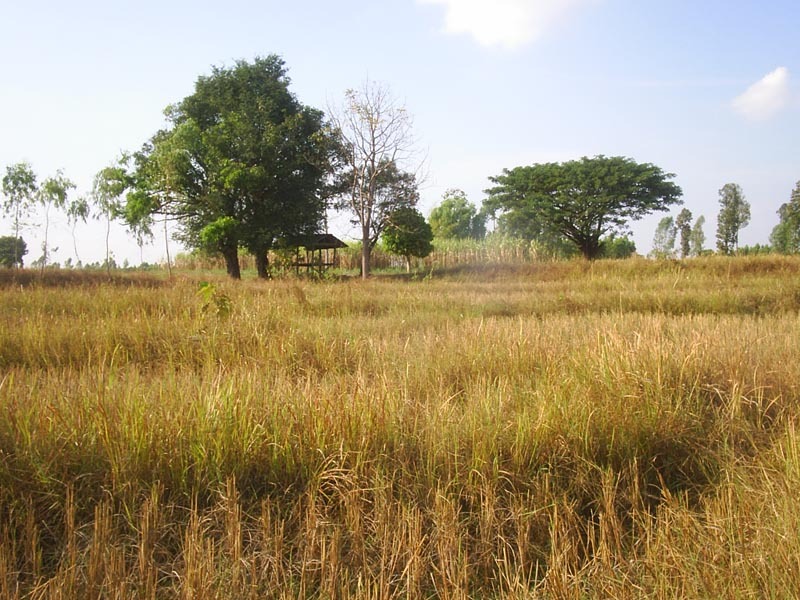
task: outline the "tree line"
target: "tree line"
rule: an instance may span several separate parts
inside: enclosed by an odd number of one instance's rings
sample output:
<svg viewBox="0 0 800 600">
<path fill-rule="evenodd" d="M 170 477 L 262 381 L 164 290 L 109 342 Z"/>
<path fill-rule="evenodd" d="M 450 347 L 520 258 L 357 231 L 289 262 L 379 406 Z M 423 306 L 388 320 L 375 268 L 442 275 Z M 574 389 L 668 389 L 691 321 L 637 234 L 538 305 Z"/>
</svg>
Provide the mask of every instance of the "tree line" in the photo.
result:
<svg viewBox="0 0 800 600">
<path fill-rule="evenodd" d="M 704 248 L 705 238 L 703 227 L 706 219 L 701 215 L 691 226 L 692 213 L 684 207 L 675 218 L 667 216 L 659 221 L 654 237 L 651 255 L 657 258 L 682 257 L 698 256 L 708 251 Z M 739 239 L 739 232 L 750 223 L 751 211 L 750 203 L 746 200 L 742 187 L 734 183 L 727 183 L 719 191 L 719 210 L 717 218 L 716 243 L 716 253 L 724 255 L 732 255 L 740 252 Z M 768 250 L 784 254 L 800 253 L 800 180 L 791 193 L 789 201 L 781 205 L 778 211 L 779 223 L 772 229 Z M 679 245 L 676 249 L 676 243 L 679 239 Z"/>
<path fill-rule="evenodd" d="M 303 104 L 291 90 L 285 61 L 274 55 L 248 62 L 239 60 L 231 67 L 216 67 L 196 81 L 193 93 L 165 109 L 167 126 L 154 133 L 143 145 L 97 173 L 90 195 L 71 198 L 75 185 L 60 172 L 40 183 L 28 162 L 9 166 L 2 183 L 5 213 L 11 216 L 15 234 L 0 239 L 0 255 L 5 266 L 20 266 L 27 249 L 19 233 L 25 218 L 37 204 L 44 214 L 41 268 L 48 264 L 49 211 L 64 210 L 73 228 L 93 216 L 106 222 L 106 266 L 111 264 L 109 241 L 111 221 L 122 220 L 141 245 L 171 223 L 177 224 L 175 237 L 187 247 L 223 257 L 229 276 L 240 279 L 239 253 L 252 254 L 259 277 L 270 276 L 269 251 L 303 245 L 311 236 L 325 230 L 328 208 L 347 212 L 360 234 L 362 276 L 369 277 L 372 251 L 380 239 L 388 250 L 410 260 L 430 253 L 432 239 L 483 238 L 490 220 L 494 232 L 531 241 L 554 255 L 580 254 L 588 259 L 632 254 L 635 248 L 626 235 L 630 222 L 681 203 L 682 190 L 662 168 L 628 158 L 599 156 L 564 162 L 515 167 L 489 178 L 492 185 L 479 211 L 459 189 L 448 190 L 427 221 L 418 211 L 420 172 L 411 116 L 384 87 L 368 81 L 360 88 L 346 91 L 343 103 L 323 111 Z M 654 241 L 654 255 L 672 255 L 679 235 L 681 257 L 703 252 L 703 216 L 692 223 L 692 212 L 684 208 L 675 218 L 665 217 L 659 224 Z M 738 185 L 728 183 L 721 191 L 717 245 L 720 253 L 736 252 L 739 231 L 749 221 L 749 207 Z M 800 250 L 800 192 L 797 188 L 779 211 L 780 221 L 771 238 L 774 247 L 787 252 Z"/>
</svg>

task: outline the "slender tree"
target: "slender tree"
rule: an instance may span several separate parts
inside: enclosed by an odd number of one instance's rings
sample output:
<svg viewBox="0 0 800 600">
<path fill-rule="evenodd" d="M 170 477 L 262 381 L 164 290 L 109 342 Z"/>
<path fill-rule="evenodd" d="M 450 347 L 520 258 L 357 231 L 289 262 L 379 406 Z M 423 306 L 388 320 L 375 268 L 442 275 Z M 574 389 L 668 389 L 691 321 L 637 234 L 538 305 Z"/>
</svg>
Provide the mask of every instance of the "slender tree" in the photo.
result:
<svg viewBox="0 0 800 600">
<path fill-rule="evenodd" d="M 5 199 L 3 206 L 5 213 L 13 215 L 14 231 L 13 239 L 20 239 L 19 235 L 23 220 L 29 213 L 35 203 L 38 188 L 35 174 L 30 164 L 26 162 L 21 162 L 7 167 L 5 176 L 2 181 L 2 188 Z M 21 265 L 21 256 L 15 256 L 14 265 Z M 15 244 L 12 249 L 19 248 Z"/>
<path fill-rule="evenodd" d="M 750 206 L 746 199 L 739 184 L 727 183 L 719 191 L 719 197 L 720 211 L 718 215 L 717 236 L 717 248 L 720 253 L 729 255 L 735 253 L 738 248 L 739 231 L 749 224 L 750 214 Z"/>
<path fill-rule="evenodd" d="M 674 248 L 677 234 L 677 229 L 673 217 L 668 216 L 661 219 L 657 227 L 654 237 L 652 255 L 656 258 L 670 258 L 674 257 L 675 252 Z"/>
<path fill-rule="evenodd" d="M 696 220 L 692 228 L 690 236 L 690 256 L 699 256 L 704 252 L 705 236 L 704 229 L 705 217 L 701 215 Z"/>
<path fill-rule="evenodd" d="M 42 246 L 43 252 L 41 262 L 41 270 L 44 271 L 49 257 L 49 252 L 48 239 L 50 219 L 50 212 L 51 208 L 64 209 L 67 204 L 67 198 L 70 190 L 75 189 L 75 184 L 65 176 L 60 169 L 55 175 L 44 180 L 39 190 L 38 197 L 39 201 L 44 208 L 44 238 Z"/>
<path fill-rule="evenodd" d="M 85 223 L 91 214 L 91 210 L 89 202 L 85 196 L 79 196 L 71 201 L 68 206 L 66 211 L 69 224 L 71 225 L 71 230 L 74 252 L 77 263 L 81 261 L 78 253 L 76 233 L 76 228 L 79 221 Z"/>
<path fill-rule="evenodd" d="M 118 165 L 103 168 L 95 177 L 91 194 L 96 210 L 95 217 L 104 219 L 106 224 L 105 244 L 106 250 L 105 266 L 109 277 L 111 266 L 110 243 L 110 236 L 111 222 L 122 216 L 122 205 L 121 201 L 126 189 L 126 181 L 124 170 Z"/>
<path fill-rule="evenodd" d="M 331 109 L 331 120 L 340 140 L 340 157 L 343 167 L 340 174 L 339 196 L 336 206 L 354 214 L 354 223 L 360 228 L 362 257 L 361 266 L 362 277 L 366 278 L 370 275 L 371 252 L 392 213 L 399 208 L 416 206 L 418 200 L 416 172 L 419 166 L 409 168 L 416 158 L 415 143 L 412 133 L 412 120 L 406 109 L 392 96 L 386 87 L 368 81 L 358 90 L 347 90 L 343 107 Z"/>
<path fill-rule="evenodd" d="M 692 214 L 688 209 L 683 208 L 678 214 L 675 220 L 675 225 L 680 238 L 680 250 L 681 258 L 685 258 L 690 255 L 691 247 L 690 241 L 692 228 L 691 226 Z"/>
</svg>

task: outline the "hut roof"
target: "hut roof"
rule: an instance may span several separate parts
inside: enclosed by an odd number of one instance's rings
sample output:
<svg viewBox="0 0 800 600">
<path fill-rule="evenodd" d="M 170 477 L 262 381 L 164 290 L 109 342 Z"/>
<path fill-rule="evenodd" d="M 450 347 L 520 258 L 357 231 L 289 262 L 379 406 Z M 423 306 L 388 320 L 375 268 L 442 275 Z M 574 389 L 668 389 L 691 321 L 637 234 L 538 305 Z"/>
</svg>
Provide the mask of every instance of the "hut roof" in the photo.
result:
<svg viewBox="0 0 800 600">
<path fill-rule="evenodd" d="M 332 249 L 339 248 L 346 248 L 347 244 L 333 235 L 328 233 L 307 236 L 299 241 L 298 246 L 303 247 L 308 250 Z"/>
</svg>

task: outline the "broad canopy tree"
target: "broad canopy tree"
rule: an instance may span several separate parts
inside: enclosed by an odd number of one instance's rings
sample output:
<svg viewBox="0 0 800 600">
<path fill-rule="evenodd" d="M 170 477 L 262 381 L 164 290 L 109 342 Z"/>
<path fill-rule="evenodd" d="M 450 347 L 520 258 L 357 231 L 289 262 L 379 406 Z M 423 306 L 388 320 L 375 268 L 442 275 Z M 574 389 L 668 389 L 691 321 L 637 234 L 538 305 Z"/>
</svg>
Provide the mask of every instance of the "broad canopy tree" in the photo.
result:
<svg viewBox="0 0 800 600">
<path fill-rule="evenodd" d="M 194 93 L 168 109 L 166 113 L 171 127 L 156 134 L 132 159 L 133 167 L 125 212 L 129 223 L 148 229 L 154 216 L 176 220 L 180 227 L 179 238 L 189 246 L 222 254 L 230 277 L 240 278 L 238 252 L 240 247 L 254 254 L 259 276 L 268 277 L 267 252 L 281 240 L 291 240 L 319 231 L 324 217 L 326 188 L 333 143 L 321 112 L 300 103 L 289 89 L 289 80 L 283 60 L 273 55 L 252 62 L 238 61 L 232 68 L 213 68 L 212 73 L 197 80 Z"/>
<path fill-rule="evenodd" d="M 491 210 L 499 210 L 511 216 L 531 222 L 531 229 L 546 235 L 562 236 L 574 244 L 587 259 L 597 259 L 602 253 L 601 238 L 606 234 L 624 230 L 629 221 L 638 219 L 654 211 L 665 211 L 672 205 L 681 203 L 681 188 L 669 180 L 675 176 L 650 163 L 638 163 L 626 157 L 606 157 L 601 155 L 562 163 L 548 163 L 505 169 L 501 175 L 489 178 L 495 186 L 485 191 L 489 196 L 485 205 Z"/>
</svg>

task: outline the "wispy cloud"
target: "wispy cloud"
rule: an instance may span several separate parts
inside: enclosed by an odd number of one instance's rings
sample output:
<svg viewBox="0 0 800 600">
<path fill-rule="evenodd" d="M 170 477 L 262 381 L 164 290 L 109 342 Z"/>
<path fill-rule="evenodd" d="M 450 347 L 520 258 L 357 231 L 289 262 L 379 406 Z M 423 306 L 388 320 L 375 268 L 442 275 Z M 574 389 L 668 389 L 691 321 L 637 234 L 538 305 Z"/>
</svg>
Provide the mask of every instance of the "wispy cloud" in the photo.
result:
<svg viewBox="0 0 800 600">
<path fill-rule="evenodd" d="M 636 81 L 631 84 L 633 87 L 644 88 L 686 89 L 698 88 L 709 88 L 738 86 L 745 83 L 743 80 L 730 78 L 710 78 L 706 79 L 658 79 L 642 80 Z"/>
<path fill-rule="evenodd" d="M 733 109 L 746 118 L 753 120 L 765 120 L 771 118 L 783 109 L 788 103 L 790 95 L 789 84 L 789 70 L 785 67 L 780 67 L 766 75 L 760 80 L 752 85 L 743 93 L 735 98 L 732 102 Z"/>
<path fill-rule="evenodd" d="M 482 46 L 500 46 L 510 49 L 521 47 L 541 37 L 545 32 L 577 6 L 587 4 L 592 0 L 416 0 L 424 4 L 443 4 L 446 8 L 444 31 L 450 34 L 469 34 Z"/>
</svg>

